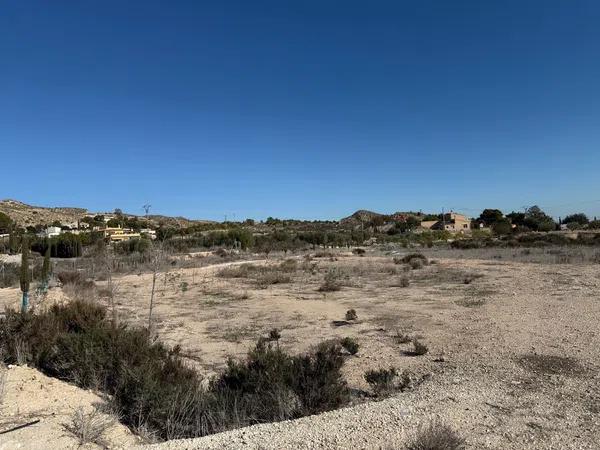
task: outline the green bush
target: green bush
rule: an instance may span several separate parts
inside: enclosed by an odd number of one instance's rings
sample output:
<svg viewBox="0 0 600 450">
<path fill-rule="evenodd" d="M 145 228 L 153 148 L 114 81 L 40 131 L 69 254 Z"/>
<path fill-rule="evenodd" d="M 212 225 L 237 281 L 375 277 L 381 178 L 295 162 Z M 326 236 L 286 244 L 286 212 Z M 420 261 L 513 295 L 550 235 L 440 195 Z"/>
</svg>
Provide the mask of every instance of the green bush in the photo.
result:
<svg viewBox="0 0 600 450">
<path fill-rule="evenodd" d="M 83 301 L 75 301 L 65 305 L 55 305 L 42 314 L 8 312 L 0 322 L 0 354 L 4 363 L 29 363 L 48 375 L 72 382 L 84 388 L 95 388 L 110 395 L 115 408 L 124 424 L 133 428 L 145 427 L 164 439 L 195 437 L 255 423 L 280 420 L 321 412 L 340 406 L 347 401 L 348 390 L 341 373 L 343 360 L 338 343 L 323 343 L 306 355 L 291 356 L 262 339 L 243 361 L 230 360 L 225 371 L 210 382 L 208 388 L 201 388 L 201 377 L 179 357 L 179 348 L 170 349 L 159 342 L 151 342 L 146 329 L 113 325 L 106 317 L 106 311 L 103 307 Z"/>
<path fill-rule="evenodd" d="M 150 249 L 151 245 L 151 241 L 143 238 L 139 239 L 131 239 L 113 244 L 113 248 L 116 254 L 120 254 L 127 255 L 137 252 L 138 253 L 145 253 Z"/>
</svg>

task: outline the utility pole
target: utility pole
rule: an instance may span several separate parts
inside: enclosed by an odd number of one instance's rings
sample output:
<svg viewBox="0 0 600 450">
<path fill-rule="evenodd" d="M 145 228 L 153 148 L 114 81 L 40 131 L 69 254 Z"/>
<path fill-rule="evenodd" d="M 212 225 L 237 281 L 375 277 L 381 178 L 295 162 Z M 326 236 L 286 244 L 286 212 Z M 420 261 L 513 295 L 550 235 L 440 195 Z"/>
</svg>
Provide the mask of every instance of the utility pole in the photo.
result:
<svg viewBox="0 0 600 450">
<path fill-rule="evenodd" d="M 442 209 L 442 218 L 443 226 L 443 230 L 445 230 L 445 210 L 443 206 Z"/>
<path fill-rule="evenodd" d="M 143 208 L 145 212 L 145 215 L 146 219 L 149 213 L 149 209 L 150 211 L 151 206 L 150 204 L 146 204 L 141 208 Z"/>
</svg>

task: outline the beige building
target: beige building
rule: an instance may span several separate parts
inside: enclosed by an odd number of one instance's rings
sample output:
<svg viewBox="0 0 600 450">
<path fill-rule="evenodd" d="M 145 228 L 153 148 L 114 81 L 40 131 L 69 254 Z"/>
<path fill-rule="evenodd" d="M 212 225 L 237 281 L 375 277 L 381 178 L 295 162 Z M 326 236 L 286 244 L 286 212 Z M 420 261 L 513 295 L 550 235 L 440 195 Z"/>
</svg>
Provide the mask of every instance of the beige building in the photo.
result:
<svg viewBox="0 0 600 450">
<path fill-rule="evenodd" d="M 141 237 L 140 233 L 136 233 L 132 230 L 118 227 L 107 227 L 97 230 L 103 233 L 103 237 L 107 240 L 111 242 L 117 242 L 126 240 L 134 238 L 139 238 Z"/>
<path fill-rule="evenodd" d="M 435 230 L 444 230 L 452 232 L 468 232 L 471 228 L 471 219 L 470 219 L 464 215 L 455 213 L 456 212 L 451 212 L 445 215 L 444 220 L 432 221 L 425 221 L 421 222 L 421 227 L 426 229 Z"/>
</svg>

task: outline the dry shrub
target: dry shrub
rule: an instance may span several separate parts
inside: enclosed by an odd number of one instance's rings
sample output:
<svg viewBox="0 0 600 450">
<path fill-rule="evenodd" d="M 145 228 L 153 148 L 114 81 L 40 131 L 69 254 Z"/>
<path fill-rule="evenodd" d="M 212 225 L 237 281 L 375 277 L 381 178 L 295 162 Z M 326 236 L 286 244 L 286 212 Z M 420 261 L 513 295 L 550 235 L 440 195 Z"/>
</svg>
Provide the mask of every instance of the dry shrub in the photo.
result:
<svg viewBox="0 0 600 450">
<path fill-rule="evenodd" d="M 460 306 L 471 308 L 483 306 L 486 302 L 484 299 L 478 298 L 464 298 L 466 299 L 457 300 L 455 303 Z"/>
<path fill-rule="evenodd" d="M 395 367 L 391 367 L 388 369 L 383 369 L 369 370 L 365 372 L 364 377 L 365 381 L 369 384 L 377 396 L 391 392 L 395 387 L 395 382 L 398 376 L 398 372 Z"/>
<path fill-rule="evenodd" d="M 412 265 L 412 262 L 417 260 L 421 261 L 421 264 L 424 265 L 428 264 L 428 260 L 426 256 L 420 253 L 412 253 L 402 257 L 400 261 L 403 263 Z"/>
<path fill-rule="evenodd" d="M 402 344 L 412 342 L 413 338 L 408 334 L 403 333 L 399 330 L 396 331 L 395 339 L 397 343 Z"/>
<path fill-rule="evenodd" d="M 105 432 L 114 424 L 115 420 L 109 416 L 102 414 L 95 408 L 87 413 L 81 406 L 73 414 L 69 423 L 65 425 L 66 429 L 78 438 L 80 446 L 90 443 L 94 443 L 102 447 L 106 447 L 106 443 L 104 437 Z"/>
<path fill-rule="evenodd" d="M 448 426 L 437 422 L 435 422 L 426 427 L 421 427 L 417 432 L 414 438 L 406 445 L 405 450 L 461 450 L 465 448 L 465 444 L 464 439 L 460 437 L 457 433 Z"/>
<path fill-rule="evenodd" d="M 89 288 L 94 287 L 94 282 L 90 280 L 86 280 L 84 276 L 80 272 L 74 271 L 63 271 L 56 274 L 59 281 L 63 286 L 72 285 L 79 287 L 85 288 Z"/>
<path fill-rule="evenodd" d="M 319 287 L 319 291 L 324 292 L 330 292 L 339 291 L 342 286 L 342 280 L 345 274 L 341 270 L 337 268 L 332 268 L 327 271 L 324 277 L 324 283 Z"/>
<path fill-rule="evenodd" d="M 354 321 L 358 319 L 357 313 L 355 309 L 351 309 L 347 311 L 345 315 L 345 319 L 348 321 Z"/>
<path fill-rule="evenodd" d="M 287 260 L 279 265 L 273 266 L 263 266 L 251 264 L 242 264 L 238 266 L 232 266 L 226 267 L 217 272 L 217 276 L 225 278 L 248 278 L 254 280 L 258 288 L 264 289 L 271 285 L 291 282 L 291 277 L 289 274 L 297 269 L 297 264 L 295 260 Z"/>
<path fill-rule="evenodd" d="M 291 273 L 296 272 L 298 268 L 298 264 L 297 260 L 293 259 L 287 259 L 285 260 L 279 264 L 279 270 L 280 270 L 287 273 Z"/>
<path fill-rule="evenodd" d="M 268 286 L 276 284 L 283 284 L 291 282 L 291 277 L 287 274 L 275 271 L 267 271 L 258 274 L 255 279 L 257 287 L 261 289 L 266 289 Z"/>
<path fill-rule="evenodd" d="M 336 256 L 333 252 L 329 251 L 318 251 L 320 252 L 316 252 L 314 255 L 315 258 L 333 258 Z"/>
<path fill-rule="evenodd" d="M 411 259 L 409 263 L 411 269 L 416 270 L 420 269 L 424 267 L 424 264 L 422 260 L 420 259 Z"/>
<path fill-rule="evenodd" d="M 426 344 L 422 343 L 421 341 L 414 337 L 413 342 L 413 348 L 414 346 L 413 354 L 419 356 L 425 355 L 429 350 Z"/>
<path fill-rule="evenodd" d="M 238 265 L 225 267 L 218 271 L 217 274 L 218 277 L 227 278 L 248 278 L 260 270 L 259 266 L 252 264 L 247 263 Z"/>
<path fill-rule="evenodd" d="M 341 346 L 351 355 L 355 355 L 358 351 L 360 346 L 357 341 L 353 338 L 349 337 L 344 337 L 340 342 Z"/>
</svg>

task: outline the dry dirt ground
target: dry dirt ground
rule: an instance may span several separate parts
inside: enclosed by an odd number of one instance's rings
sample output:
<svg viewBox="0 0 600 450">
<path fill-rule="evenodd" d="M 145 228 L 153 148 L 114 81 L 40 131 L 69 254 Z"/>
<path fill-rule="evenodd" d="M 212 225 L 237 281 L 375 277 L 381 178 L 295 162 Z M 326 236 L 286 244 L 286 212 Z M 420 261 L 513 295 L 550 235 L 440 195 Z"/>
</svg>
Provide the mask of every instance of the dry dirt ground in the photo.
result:
<svg viewBox="0 0 600 450">
<path fill-rule="evenodd" d="M 420 424 L 439 418 L 454 427 L 466 440 L 468 449 L 600 449 L 600 328 L 600 264 L 545 264 L 442 259 L 423 268 L 406 272 L 389 257 L 339 255 L 334 261 L 329 258 L 297 259 L 297 267 L 286 274 L 291 280 L 265 287 L 252 278 L 225 278 L 218 273 L 244 263 L 172 271 L 158 278 L 154 312 L 158 337 L 172 345 L 178 344 L 198 369 L 208 375 L 222 367 L 228 356 L 243 356 L 259 336 L 276 327 L 282 330 L 280 345 L 292 352 L 300 352 L 325 339 L 349 336 L 356 338 L 361 346 L 357 356 L 348 356 L 344 371 L 352 389 L 369 391 L 363 377 L 365 370 L 393 365 L 412 374 L 415 387 L 386 400 L 370 402 L 318 416 L 277 424 L 267 424 L 198 439 L 160 444 L 158 449 L 242 448 L 399 448 Z M 147 320 L 151 274 L 116 277 L 116 301 L 121 319 L 145 324 Z M 418 337 L 429 346 L 429 354 L 413 357 L 411 344 L 397 342 L 397 332 Z M 319 292 L 326 271 L 338 269 L 343 286 L 338 292 Z M 0 302 L 14 304 L 17 290 L 0 289 Z M 343 323 L 346 310 L 355 308 L 359 320 L 347 324 Z M 252 264 L 279 265 L 283 259 L 271 260 Z M 400 287 L 400 279 L 405 276 L 411 281 L 409 287 Z"/>
<path fill-rule="evenodd" d="M 90 413 L 93 408 L 100 407 L 105 401 L 97 395 L 52 378 L 47 377 L 34 369 L 23 366 L 16 366 L 9 368 L 4 368 L 1 376 L 3 393 L 0 405 L 0 434 L 13 428 L 39 420 L 36 424 L 0 435 L 0 450 L 20 449 L 27 450 L 60 449 L 75 449 L 79 448 L 98 449 L 109 447 L 127 448 L 139 444 L 140 440 L 125 427 L 105 414 L 99 413 L 106 421 L 111 423 L 104 434 L 102 445 L 90 443 L 80 447 L 78 438 L 68 430 L 71 420 L 77 409 L 82 408 L 85 413 Z"/>
</svg>

